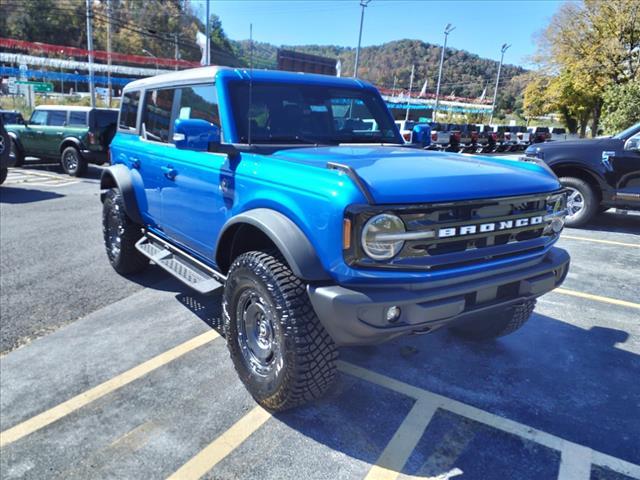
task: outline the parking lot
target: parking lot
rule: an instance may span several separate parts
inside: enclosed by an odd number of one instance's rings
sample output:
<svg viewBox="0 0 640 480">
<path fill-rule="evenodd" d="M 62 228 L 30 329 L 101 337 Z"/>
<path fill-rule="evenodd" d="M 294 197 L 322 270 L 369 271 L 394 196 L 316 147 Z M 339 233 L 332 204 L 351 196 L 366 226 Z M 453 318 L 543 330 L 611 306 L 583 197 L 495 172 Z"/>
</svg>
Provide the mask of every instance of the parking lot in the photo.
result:
<svg viewBox="0 0 640 480">
<path fill-rule="evenodd" d="M 14 169 L 0 191 L 0 312 L 2 316 L 0 334 L 0 476 L 4 478 L 74 478 L 343 479 L 613 479 L 640 478 L 640 217 L 607 212 L 585 229 L 566 229 L 559 244 L 571 253 L 572 266 L 564 286 L 541 299 L 529 324 L 514 334 L 489 343 L 467 343 L 441 330 L 432 335 L 405 337 L 380 346 L 341 349 L 339 382 L 329 396 L 310 406 L 274 416 L 257 407 L 236 376 L 219 329 L 220 297 L 199 297 L 155 267 L 127 280 L 113 272 L 103 252 L 97 167 L 90 169 L 89 178 L 75 180 L 44 168 Z"/>
</svg>

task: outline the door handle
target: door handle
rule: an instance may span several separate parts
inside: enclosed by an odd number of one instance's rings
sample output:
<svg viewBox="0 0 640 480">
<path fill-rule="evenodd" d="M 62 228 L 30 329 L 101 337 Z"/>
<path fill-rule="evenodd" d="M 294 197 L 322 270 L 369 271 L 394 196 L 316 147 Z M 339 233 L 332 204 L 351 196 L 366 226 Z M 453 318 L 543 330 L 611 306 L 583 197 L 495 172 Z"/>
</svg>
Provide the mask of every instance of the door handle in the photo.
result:
<svg viewBox="0 0 640 480">
<path fill-rule="evenodd" d="M 177 174 L 177 171 L 171 166 L 163 166 L 161 168 L 164 173 L 165 177 L 170 180 L 174 180 Z"/>
<path fill-rule="evenodd" d="M 129 159 L 131 163 L 131 167 L 135 169 L 140 169 L 140 162 L 138 158 L 135 158 L 131 157 Z"/>
</svg>

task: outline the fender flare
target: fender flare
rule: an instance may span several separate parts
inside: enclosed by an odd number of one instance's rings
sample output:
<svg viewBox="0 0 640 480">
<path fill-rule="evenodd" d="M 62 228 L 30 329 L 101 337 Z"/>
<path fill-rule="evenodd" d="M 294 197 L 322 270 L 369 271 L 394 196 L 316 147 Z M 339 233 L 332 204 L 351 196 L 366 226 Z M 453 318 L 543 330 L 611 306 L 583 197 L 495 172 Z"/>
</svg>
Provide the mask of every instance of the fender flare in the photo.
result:
<svg viewBox="0 0 640 480">
<path fill-rule="evenodd" d="M 66 144 L 72 144 L 77 148 L 79 152 L 83 149 L 82 144 L 77 138 L 73 137 L 65 137 L 60 143 L 58 149 L 60 154 L 64 150 L 63 146 Z"/>
<path fill-rule="evenodd" d="M 583 162 L 580 162 L 570 158 L 568 159 L 562 159 L 551 162 L 548 165 L 555 174 L 557 169 L 558 170 L 565 168 L 569 168 L 577 170 L 587 175 L 599 188 L 603 192 L 607 191 L 611 188 L 605 181 L 600 173 L 594 170 Z"/>
<path fill-rule="evenodd" d="M 22 145 L 18 135 L 14 132 L 9 131 L 7 133 L 10 138 L 16 142 L 16 144 L 22 153 L 24 153 L 24 149 L 23 145 Z"/>
<path fill-rule="evenodd" d="M 237 227 L 243 224 L 252 226 L 263 232 L 276 246 L 296 276 L 307 281 L 323 281 L 331 278 L 325 270 L 316 253 L 315 249 L 303 231 L 289 218 L 280 212 L 266 208 L 256 208 L 242 213 L 228 220 L 223 226 L 216 245 L 215 252 L 216 263 L 220 265 L 221 256 L 224 255 L 223 250 L 230 247 Z"/>
<path fill-rule="evenodd" d="M 136 198 L 133 184 L 129 170 L 125 165 L 117 164 L 104 169 L 101 175 L 100 184 L 100 189 L 103 191 L 100 197 L 102 202 L 104 203 L 106 192 L 104 191 L 115 187 L 120 190 L 124 202 L 125 212 L 131 220 L 143 226 L 144 223 L 140 215 Z"/>
</svg>

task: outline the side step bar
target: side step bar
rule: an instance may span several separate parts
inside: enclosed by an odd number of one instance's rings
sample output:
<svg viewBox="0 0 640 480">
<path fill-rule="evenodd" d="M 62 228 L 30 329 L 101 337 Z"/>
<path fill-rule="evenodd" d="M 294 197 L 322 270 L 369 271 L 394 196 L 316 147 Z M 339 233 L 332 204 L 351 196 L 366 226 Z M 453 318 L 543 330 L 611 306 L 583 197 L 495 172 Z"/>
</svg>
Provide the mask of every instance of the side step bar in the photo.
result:
<svg viewBox="0 0 640 480">
<path fill-rule="evenodd" d="M 201 294 L 211 294 L 223 286 L 226 279 L 224 275 L 207 266 L 182 250 L 151 233 L 147 232 L 136 244 L 136 248 L 153 262 L 170 273 L 179 280 Z"/>
</svg>

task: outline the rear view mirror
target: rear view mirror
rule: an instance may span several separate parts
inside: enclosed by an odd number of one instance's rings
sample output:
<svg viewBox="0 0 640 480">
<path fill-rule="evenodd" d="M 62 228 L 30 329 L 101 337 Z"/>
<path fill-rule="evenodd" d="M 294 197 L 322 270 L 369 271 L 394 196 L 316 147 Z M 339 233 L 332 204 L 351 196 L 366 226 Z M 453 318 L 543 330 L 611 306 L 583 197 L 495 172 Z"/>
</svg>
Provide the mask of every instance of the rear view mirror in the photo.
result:
<svg viewBox="0 0 640 480">
<path fill-rule="evenodd" d="M 624 150 L 629 151 L 633 151 L 640 152 L 640 136 L 637 135 L 630 138 L 626 141 L 624 146 Z"/>
<path fill-rule="evenodd" d="M 200 151 L 208 151 L 210 144 L 220 144 L 221 138 L 219 127 L 205 120 L 199 119 L 176 119 L 174 125 L 173 142 L 178 149 L 182 149 Z"/>
</svg>

